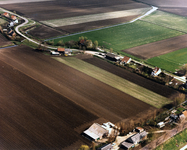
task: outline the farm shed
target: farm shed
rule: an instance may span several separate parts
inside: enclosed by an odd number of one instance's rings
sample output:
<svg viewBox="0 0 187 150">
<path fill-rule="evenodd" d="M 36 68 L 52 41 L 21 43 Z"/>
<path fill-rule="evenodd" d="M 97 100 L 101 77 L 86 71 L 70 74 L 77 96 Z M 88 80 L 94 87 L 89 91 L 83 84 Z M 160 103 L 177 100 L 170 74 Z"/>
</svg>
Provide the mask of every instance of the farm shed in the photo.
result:
<svg viewBox="0 0 187 150">
<path fill-rule="evenodd" d="M 148 132 L 145 131 L 135 134 L 127 139 L 123 142 L 121 144 L 122 147 L 126 149 L 128 149 L 132 147 L 132 146 L 137 144 L 141 141 L 146 139 L 147 137 L 147 133 Z"/>
<path fill-rule="evenodd" d="M 88 128 L 88 129 L 83 132 L 84 135 L 90 139 L 96 141 L 103 138 L 103 137 L 108 135 L 108 131 L 105 129 L 100 125 L 96 123 L 93 124 L 93 125 Z"/>
<path fill-rule="evenodd" d="M 110 122 L 106 122 L 108 123 L 103 123 L 102 127 L 107 130 L 109 135 L 111 134 L 114 128 L 116 128 L 116 126 Z"/>
<path fill-rule="evenodd" d="M 112 53 L 107 53 L 106 56 L 106 58 L 112 61 L 116 61 L 120 59 L 120 57 Z"/>
<path fill-rule="evenodd" d="M 125 55 L 123 59 L 122 59 L 120 63 L 121 65 L 130 63 L 131 60 L 132 59 L 126 56 Z"/>
<path fill-rule="evenodd" d="M 112 150 L 113 147 L 112 144 L 108 144 L 104 145 L 101 147 L 96 150 Z"/>
<path fill-rule="evenodd" d="M 160 122 L 156 125 L 160 128 L 161 128 L 165 126 L 165 123 L 164 122 Z"/>
<path fill-rule="evenodd" d="M 134 130 L 134 131 L 139 133 L 144 131 L 145 130 L 141 127 L 136 127 Z"/>
<path fill-rule="evenodd" d="M 155 67 L 152 72 L 151 75 L 153 76 L 157 76 L 161 73 L 161 69 L 157 67 Z"/>
<path fill-rule="evenodd" d="M 1 15 L 4 16 L 8 18 L 10 17 L 9 13 L 6 12 Z"/>
</svg>

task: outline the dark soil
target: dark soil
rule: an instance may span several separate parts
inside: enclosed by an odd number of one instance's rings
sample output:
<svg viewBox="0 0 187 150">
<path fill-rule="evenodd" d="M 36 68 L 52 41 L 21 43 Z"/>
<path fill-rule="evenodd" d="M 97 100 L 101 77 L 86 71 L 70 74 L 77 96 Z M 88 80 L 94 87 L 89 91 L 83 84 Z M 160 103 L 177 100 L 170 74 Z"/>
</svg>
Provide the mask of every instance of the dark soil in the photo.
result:
<svg viewBox="0 0 187 150">
<path fill-rule="evenodd" d="M 124 22 L 128 22 L 139 16 L 137 14 L 136 16 L 122 17 L 123 18 L 109 19 L 100 21 L 96 21 L 92 22 L 79 24 L 66 26 L 56 28 L 58 29 L 67 31 L 68 33 L 72 33 L 77 32 L 90 30 L 98 28 L 101 28 L 106 26 L 111 25 L 119 24 Z"/>
<path fill-rule="evenodd" d="M 147 111 L 154 108 L 147 104 L 125 93 L 119 91 L 103 83 L 57 61 L 43 54 L 36 52 L 32 49 L 25 46 L 13 47 L 15 48 L 3 49 L 0 52 L 0 76 L 1 80 L 0 89 L 0 94 L 1 98 L 0 105 L 1 120 L 0 124 L 1 128 L 1 132 L 0 136 L 2 149 L 69 149 L 73 150 L 72 147 L 77 150 L 77 146 L 89 142 L 83 138 L 80 134 L 84 129 L 82 128 L 88 128 L 95 119 L 103 118 L 114 123 L 130 117 L 135 117 L 140 114 L 145 115 Z M 68 148 L 69 145 L 72 148 Z"/>
<path fill-rule="evenodd" d="M 67 32 L 63 31 L 59 31 L 50 27 L 48 27 L 44 25 L 41 25 L 37 27 L 32 30 L 31 30 L 27 33 L 33 36 L 41 39 L 45 39 L 53 37 L 55 37 L 67 34 Z"/>
<path fill-rule="evenodd" d="M 7 39 L 0 33 L 0 47 L 6 46 L 14 43 L 12 43 L 12 42 Z"/>
</svg>

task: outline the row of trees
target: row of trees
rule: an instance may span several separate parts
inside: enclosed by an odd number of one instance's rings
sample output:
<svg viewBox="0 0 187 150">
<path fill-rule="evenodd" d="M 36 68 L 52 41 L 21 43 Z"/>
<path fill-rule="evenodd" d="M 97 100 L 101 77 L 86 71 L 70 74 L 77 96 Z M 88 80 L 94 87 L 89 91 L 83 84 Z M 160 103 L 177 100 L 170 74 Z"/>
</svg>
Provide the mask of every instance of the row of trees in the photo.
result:
<svg viewBox="0 0 187 150">
<path fill-rule="evenodd" d="M 95 50 L 98 46 L 98 41 L 91 42 L 93 41 L 91 40 L 90 40 L 86 37 L 81 36 L 77 41 L 72 40 L 67 42 L 65 42 L 62 40 L 61 40 L 56 43 L 54 42 L 56 41 L 52 40 L 45 42 L 49 45 L 56 46 L 64 46 L 72 48 L 77 48 L 85 50 L 87 49 L 91 49 Z"/>
</svg>

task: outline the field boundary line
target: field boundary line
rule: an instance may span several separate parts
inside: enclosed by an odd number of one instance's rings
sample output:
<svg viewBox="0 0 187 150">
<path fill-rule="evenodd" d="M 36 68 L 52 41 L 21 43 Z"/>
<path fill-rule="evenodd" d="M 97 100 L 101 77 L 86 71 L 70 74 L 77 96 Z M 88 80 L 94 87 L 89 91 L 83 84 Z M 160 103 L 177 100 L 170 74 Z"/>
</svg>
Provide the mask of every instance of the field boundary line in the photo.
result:
<svg viewBox="0 0 187 150">
<path fill-rule="evenodd" d="M 142 18 L 152 13 L 158 9 L 158 7 L 152 6 L 152 9 L 147 12 L 143 15 L 129 22 L 127 22 L 115 25 L 105 27 L 91 30 L 80 32 L 72 34 L 62 36 L 54 38 L 52 38 L 44 40 L 45 41 L 47 41 L 57 39 L 71 36 L 81 34 L 90 32 L 97 31 L 104 29 L 115 27 L 127 24 L 129 24 L 141 19 Z"/>
</svg>

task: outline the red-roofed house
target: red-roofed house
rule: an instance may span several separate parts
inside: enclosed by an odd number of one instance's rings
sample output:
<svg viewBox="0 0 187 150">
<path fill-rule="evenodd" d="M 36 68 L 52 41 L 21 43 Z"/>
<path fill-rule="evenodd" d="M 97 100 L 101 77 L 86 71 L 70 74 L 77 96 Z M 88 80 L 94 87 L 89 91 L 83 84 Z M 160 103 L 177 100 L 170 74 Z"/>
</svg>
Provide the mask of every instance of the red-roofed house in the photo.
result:
<svg viewBox="0 0 187 150">
<path fill-rule="evenodd" d="M 63 53 L 65 52 L 65 48 L 58 48 L 57 51 Z"/>
<path fill-rule="evenodd" d="M 155 67 L 152 72 L 151 75 L 153 76 L 157 76 L 161 73 L 161 69 L 157 67 Z"/>
<path fill-rule="evenodd" d="M 120 64 L 123 65 L 121 64 L 126 64 L 130 63 L 131 60 L 132 59 L 126 56 L 123 56 L 125 57 L 121 60 Z"/>
<path fill-rule="evenodd" d="M 10 17 L 9 13 L 5 12 L 4 14 L 3 12 L 3 16 L 7 17 L 8 19 Z"/>
<path fill-rule="evenodd" d="M 11 19 L 14 20 L 18 19 L 17 18 L 16 16 L 12 15 L 11 14 Z"/>
</svg>

